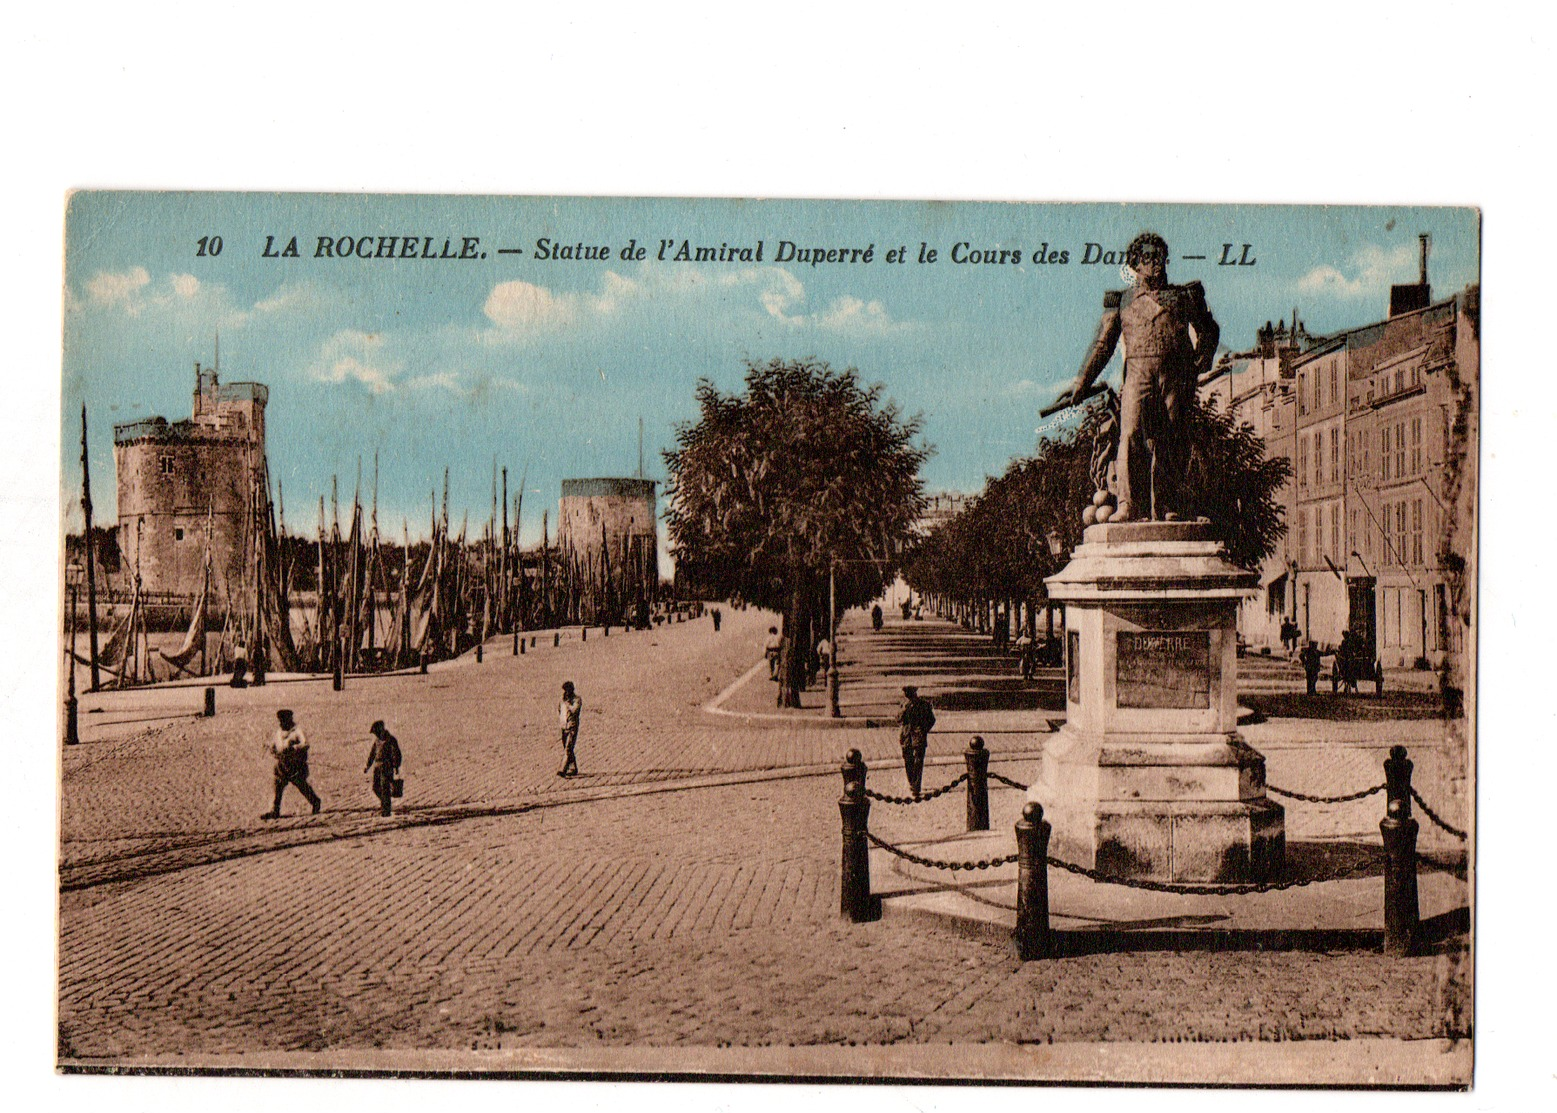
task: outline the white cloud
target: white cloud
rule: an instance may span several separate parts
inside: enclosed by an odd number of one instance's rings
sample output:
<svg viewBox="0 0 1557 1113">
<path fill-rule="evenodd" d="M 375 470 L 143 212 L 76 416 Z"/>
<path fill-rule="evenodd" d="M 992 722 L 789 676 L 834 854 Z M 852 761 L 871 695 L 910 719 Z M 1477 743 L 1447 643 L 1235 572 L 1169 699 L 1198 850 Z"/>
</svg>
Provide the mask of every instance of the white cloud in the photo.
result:
<svg viewBox="0 0 1557 1113">
<path fill-rule="evenodd" d="M 132 302 L 138 300 L 139 292 L 150 283 L 150 275 L 144 267 L 136 266 L 125 272 L 120 273 L 100 272 L 87 281 L 86 289 L 89 299 L 97 305 L 120 305 L 137 314 L 139 309 L 132 308 Z"/>
<path fill-rule="evenodd" d="M 520 280 L 513 280 L 494 287 L 483 307 L 484 314 L 501 329 L 513 332 L 521 332 L 549 329 L 571 324 L 578 316 L 579 295 L 556 295 L 546 288 Z"/>
<path fill-rule="evenodd" d="M 70 297 L 66 302 L 72 312 L 91 310 L 154 322 L 174 318 L 186 324 L 196 323 L 214 328 L 237 328 L 247 323 L 251 313 L 234 305 L 225 287 L 201 282 L 195 275 L 184 273 L 170 274 L 155 282 L 145 267 L 135 266 L 121 272 L 98 272 L 85 282 L 85 302 Z"/>
<path fill-rule="evenodd" d="M 1355 252 L 1344 270 L 1328 263 L 1313 268 L 1298 280 L 1297 287 L 1300 292 L 1350 298 L 1373 297 L 1382 293 L 1390 284 L 1408 282 L 1415 278 L 1416 250 L 1412 245 L 1404 244 L 1388 249 L 1369 243 Z"/>
<path fill-rule="evenodd" d="M 617 315 L 635 305 L 651 303 L 689 305 L 715 300 L 738 313 L 744 304 L 792 327 L 877 335 L 907 330 L 915 326 L 894 320 L 882 302 L 842 294 L 818 312 L 803 312 L 808 295 L 803 282 L 783 266 L 757 266 L 725 271 L 689 266 L 662 267 L 645 264 L 634 277 L 607 270 L 596 291 L 560 292 L 517 279 L 494 287 L 482 309 L 499 332 L 488 339 L 501 342 L 543 332 L 583 326 Z"/>
<path fill-rule="evenodd" d="M 385 343 L 382 335 L 347 329 L 340 331 L 325 341 L 313 369 L 313 377 L 322 382 L 333 383 L 355 382 L 365 386 L 373 395 L 395 391 L 401 367 L 397 362 L 385 358 Z"/>
</svg>

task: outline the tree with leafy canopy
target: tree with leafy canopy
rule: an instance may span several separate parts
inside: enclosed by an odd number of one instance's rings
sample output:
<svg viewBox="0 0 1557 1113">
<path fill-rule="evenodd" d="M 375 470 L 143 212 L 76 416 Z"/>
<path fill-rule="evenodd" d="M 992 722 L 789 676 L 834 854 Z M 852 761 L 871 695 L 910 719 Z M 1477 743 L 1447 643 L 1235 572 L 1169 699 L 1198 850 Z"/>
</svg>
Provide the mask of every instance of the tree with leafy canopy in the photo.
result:
<svg viewBox="0 0 1557 1113">
<path fill-rule="evenodd" d="M 1090 467 L 1093 439 L 1106 418 L 1104 405 L 1090 407 L 1079 424 L 1058 438 L 1041 440 L 1034 456 L 1015 459 L 1001 476 L 987 479 L 984 490 L 958 514 L 923 541 L 906 570 L 908 581 L 916 590 L 966 604 L 1012 599 L 1047 600 L 1043 580 L 1058 571 L 1082 537 L 1081 513 L 1093 494 Z M 1191 448 L 1185 481 L 1186 505 L 1215 524 L 1233 563 L 1253 571 L 1275 548 L 1286 529 L 1280 493 L 1292 473 L 1289 459 L 1266 456 L 1265 445 L 1252 426 L 1240 422 L 1207 399 L 1197 405 L 1190 417 Z M 1050 536 L 1058 541 L 1059 558 L 1050 553 Z"/>
<path fill-rule="evenodd" d="M 889 584 L 926 504 L 918 471 L 932 450 L 921 442 L 922 417 L 904 418 L 895 403 L 883 402 L 883 386 L 862 384 L 854 367 L 838 372 L 821 360 L 773 360 L 766 363 L 748 362 L 744 394 L 727 394 L 705 379 L 695 388 L 701 418 L 677 427 L 675 448 L 663 453 L 669 473 L 666 516 L 670 548 L 682 582 L 715 597 L 736 596 L 784 615 L 785 648 L 781 659 L 779 704 L 798 707 L 807 653 L 826 624 L 830 574 L 835 575 L 838 610 L 871 602 Z"/>
</svg>

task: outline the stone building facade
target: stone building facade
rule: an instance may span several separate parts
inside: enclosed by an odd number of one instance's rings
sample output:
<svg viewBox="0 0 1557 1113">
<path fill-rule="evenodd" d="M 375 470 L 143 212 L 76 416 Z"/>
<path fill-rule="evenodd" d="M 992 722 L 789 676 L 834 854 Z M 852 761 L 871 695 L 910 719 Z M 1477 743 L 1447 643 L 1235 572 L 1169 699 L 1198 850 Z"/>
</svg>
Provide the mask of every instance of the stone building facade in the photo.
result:
<svg viewBox="0 0 1557 1113">
<path fill-rule="evenodd" d="M 1288 532 L 1261 569 L 1261 593 L 1240 610 L 1239 632 L 1251 646 L 1277 649 L 1283 617 L 1295 621 L 1302 637 L 1332 648 L 1349 628 L 1384 666 L 1441 665 L 1447 655 L 1464 651 L 1466 561 L 1473 555 L 1476 394 L 1479 380 L 1479 289 L 1475 286 L 1447 300 L 1432 301 L 1424 268 L 1421 283 L 1393 289 L 1389 318 L 1327 337 L 1309 336 L 1295 320 L 1293 328 L 1261 329 L 1254 350 L 1226 357 L 1202 381 L 1201 392 L 1254 426 L 1266 441 L 1267 453 L 1289 459 L 1293 476 L 1282 493 Z"/>
<path fill-rule="evenodd" d="M 238 594 L 246 584 L 256 485 L 264 475 L 266 386 L 252 382 L 221 384 L 216 370 L 197 365 L 191 419 L 171 422 L 160 416 L 113 428 L 121 566 L 130 577 L 139 574 L 144 592 L 188 596 L 199 592 L 203 582 L 207 532 L 211 537 L 211 587 L 213 605 Z"/>
</svg>

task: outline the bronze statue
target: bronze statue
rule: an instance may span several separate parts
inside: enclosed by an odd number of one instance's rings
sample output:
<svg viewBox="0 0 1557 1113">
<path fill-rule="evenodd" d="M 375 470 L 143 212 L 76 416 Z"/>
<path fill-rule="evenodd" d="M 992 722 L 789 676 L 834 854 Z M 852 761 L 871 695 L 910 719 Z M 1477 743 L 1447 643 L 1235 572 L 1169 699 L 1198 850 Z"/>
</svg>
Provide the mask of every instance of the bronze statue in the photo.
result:
<svg viewBox="0 0 1557 1113">
<path fill-rule="evenodd" d="M 1098 520 L 1122 521 L 1137 518 L 1176 520 L 1190 511 L 1183 503 L 1182 481 L 1188 462 L 1188 423 L 1196 401 L 1199 376 L 1213 365 L 1220 331 L 1208 308 L 1200 282 L 1177 286 L 1167 283 L 1168 248 L 1163 238 L 1153 233 L 1141 233 L 1129 246 L 1126 259 L 1137 280 L 1129 290 L 1105 292 L 1104 311 L 1098 334 L 1073 384 L 1045 413 L 1080 403 L 1095 393 L 1093 382 L 1108 364 L 1122 336 L 1126 367 L 1119 399 L 1119 432 L 1115 489 L 1118 506 L 1106 509 L 1108 498 L 1100 494 L 1093 516 Z"/>
</svg>

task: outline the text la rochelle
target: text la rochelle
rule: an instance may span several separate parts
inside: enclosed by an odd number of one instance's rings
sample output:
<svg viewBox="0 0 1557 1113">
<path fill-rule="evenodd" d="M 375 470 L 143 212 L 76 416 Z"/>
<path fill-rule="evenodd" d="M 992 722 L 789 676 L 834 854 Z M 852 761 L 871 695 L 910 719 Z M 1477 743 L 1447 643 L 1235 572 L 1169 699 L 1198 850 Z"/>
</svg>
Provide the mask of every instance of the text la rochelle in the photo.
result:
<svg viewBox="0 0 1557 1113">
<path fill-rule="evenodd" d="M 311 257 L 318 259 L 379 259 L 474 260 L 484 258 L 486 253 L 479 249 L 480 238 L 475 236 L 392 235 L 321 235 L 316 237 Z M 298 237 L 294 235 L 281 244 L 282 237 L 267 234 L 261 258 L 300 258 Z"/>
</svg>

